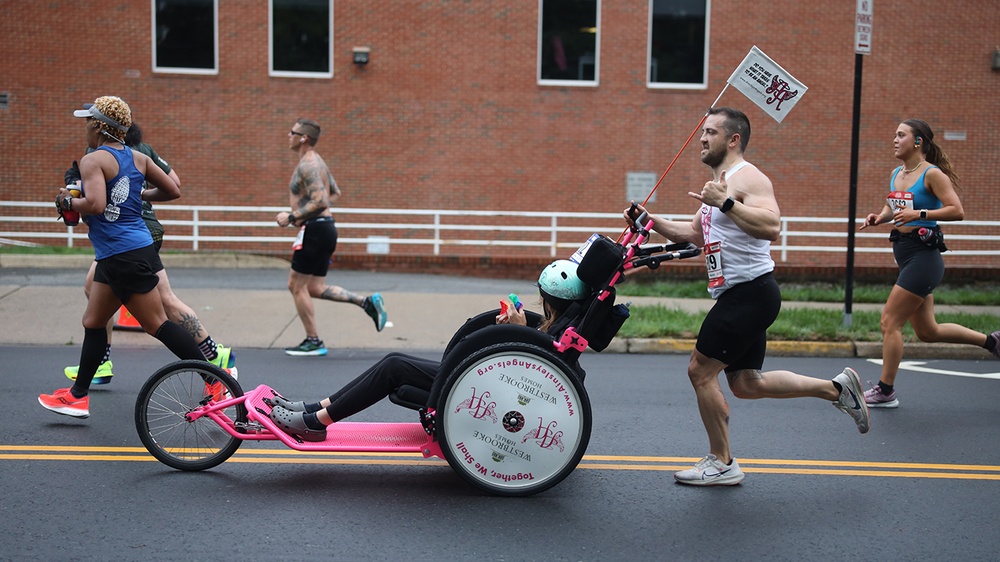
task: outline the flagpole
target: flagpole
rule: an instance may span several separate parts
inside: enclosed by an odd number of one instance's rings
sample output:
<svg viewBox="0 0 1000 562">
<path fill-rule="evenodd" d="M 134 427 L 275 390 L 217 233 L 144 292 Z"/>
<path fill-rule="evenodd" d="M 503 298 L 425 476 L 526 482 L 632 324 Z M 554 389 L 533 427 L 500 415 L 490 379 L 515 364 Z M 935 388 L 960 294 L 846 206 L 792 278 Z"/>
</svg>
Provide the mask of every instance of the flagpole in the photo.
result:
<svg viewBox="0 0 1000 562">
<path fill-rule="evenodd" d="M 680 149 L 668 165 L 644 200 L 641 206 L 645 207 L 649 200 L 655 192 L 666 175 L 671 169 L 682 153 L 700 129 L 709 115 L 707 110 L 700 120 L 698 124 L 691 133 Z M 710 110 L 715 107 L 729 86 L 728 81 L 715 100 L 709 108 Z M 628 231 L 626 227 L 619 236 L 617 241 L 621 241 L 624 236 Z"/>
<path fill-rule="evenodd" d="M 641 205 L 645 206 L 666 175 L 670 170 L 681 154 L 701 128 L 710 112 L 706 112 L 688 138 L 669 164 Z M 712 104 L 709 109 L 714 108 L 721 98 L 724 93 L 729 87 L 728 81 L 723 89 Z"/>
</svg>

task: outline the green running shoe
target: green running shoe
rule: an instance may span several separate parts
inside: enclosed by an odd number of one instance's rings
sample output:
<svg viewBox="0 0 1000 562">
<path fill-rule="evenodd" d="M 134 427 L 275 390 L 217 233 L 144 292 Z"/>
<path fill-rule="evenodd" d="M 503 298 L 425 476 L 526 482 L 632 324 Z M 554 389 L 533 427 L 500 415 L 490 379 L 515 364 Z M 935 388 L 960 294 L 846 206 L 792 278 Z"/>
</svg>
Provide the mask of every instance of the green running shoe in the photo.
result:
<svg viewBox="0 0 1000 562">
<path fill-rule="evenodd" d="M 100 364 L 92 381 L 92 385 L 102 385 L 110 383 L 112 376 L 113 378 L 112 367 L 112 363 L 110 360 Z M 71 380 L 75 381 L 77 378 L 79 369 L 79 365 L 65 367 L 64 374 Z"/>
<path fill-rule="evenodd" d="M 223 369 L 233 376 L 234 379 L 238 379 L 238 370 L 235 365 L 236 361 L 236 356 L 232 349 L 222 346 L 217 346 L 216 350 L 217 354 L 215 359 L 208 361 Z"/>
</svg>

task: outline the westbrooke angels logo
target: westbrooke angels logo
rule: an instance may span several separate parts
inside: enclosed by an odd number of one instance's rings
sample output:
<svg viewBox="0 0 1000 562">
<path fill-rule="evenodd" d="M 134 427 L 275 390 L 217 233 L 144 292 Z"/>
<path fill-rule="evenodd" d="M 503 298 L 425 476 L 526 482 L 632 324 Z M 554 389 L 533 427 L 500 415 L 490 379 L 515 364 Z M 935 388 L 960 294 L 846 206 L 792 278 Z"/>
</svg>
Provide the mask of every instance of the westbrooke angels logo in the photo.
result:
<svg viewBox="0 0 1000 562">
<path fill-rule="evenodd" d="M 799 90 L 792 91 L 788 82 L 777 76 L 773 76 L 770 88 L 766 88 L 766 93 L 773 95 L 766 100 L 768 104 L 775 104 L 775 111 L 780 111 L 782 102 L 790 100 L 798 95 Z"/>
<path fill-rule="evenodd" d="M 472 386 L 472 396 L 459 404 L 455 411 L 457 413 L 464 409 L 469 411 L 473 418 L 480 419 L 487 417 L 491 418 L 495 424 L 497 421 L 497 416 L 495 412 L 496 402 L 492 401 L 487 402 L 491 396 L 489 391 L 485 391 L 476 397 L 476 388 Z"/>
<path fill-rule="evenodd" d="M 564 452 L 564 445 L 562 441 L 563 431 L 553 431 L 558 426 L 558 422 L 554 420 L 545 425 L 541 417 L 539 417 L 539 423 L 538 427 L 528 432 L 522 440 L 522 444 L 530 439 L 534 439 L 537 445 L 543 449 L 550 449 L 557 446 L 560 452 Z"/>
<path fill-rule="evenodd" d="M 804 95 L 808 88 L 781 67 L 754 45 L 743 61 L 735 70 L 727 82 L 736 88 L 777 121 L 781 122 L 794 106 Z"/>
</svg>

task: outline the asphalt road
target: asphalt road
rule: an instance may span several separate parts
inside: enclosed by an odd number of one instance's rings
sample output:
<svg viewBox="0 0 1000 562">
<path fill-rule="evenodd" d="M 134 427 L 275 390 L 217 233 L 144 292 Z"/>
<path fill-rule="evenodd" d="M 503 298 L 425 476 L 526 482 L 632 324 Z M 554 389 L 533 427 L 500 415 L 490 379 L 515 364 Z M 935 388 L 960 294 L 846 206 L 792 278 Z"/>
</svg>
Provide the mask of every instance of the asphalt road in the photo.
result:
<svg viewBox="0 0 1000 562">
<path fill-rule="evenodd" d="M 904 370 L 899 377 L 900 409 L 874 411 L 871 433 L 860 436 L 850 418 L 823 401 L 810 399 L 743 401 L 731 398 L 733 448 L 748 478 L 732 488 L 690 488 L 673 483 L 672 472 L 687 467 L 706 452 L 707 445 L 681 355 L 587 354 L 583 359 L 594 416 L 593 437 L 581 466 L 558 486 L 530 498 L 493 498 L 464 483 L 444 462 L 383 455 L 307 455 L 275 445 L 244 444 L 232 459 L 210 471 L 184 474 L 156 462 L 141 446 L 132 423 L 135 395 L 149 373 L 173 359 L 164 348 L 115 348 L 115 381 L 92 392 L 90 419 L 78 420 L 45 412 L 35 396 L 67 384 L 58 366 L 77 362 L 79 346 L 0 347 L 0 389 L 7 398 L 0 441 L 0 559 L 161 560 L 193 559 L 480 560 L 663 560 L 727 559 L 810 560 L 996 560 L 1000 488 L 1000 451 L 993 448 L 1000 424 L 996 406 L 998 363 L 939 359 L 913 368 L 952 373 Z M 238 357 L 244 389 L 264 382 L 292 397 L 317 398 L 338 388 L 380 357 L 376 352 L 338 349 L 325 358 L 290 358 L 275 350 L 243 349 Z M 859 359 L 771 358 L 766 366 L 830 377 L 849 363 L 866 379 L 877 379 L 878 367 Z M 414 421 L 415 414 L 385 401 L 353 418 L 359 421 Z"/>
</svg>

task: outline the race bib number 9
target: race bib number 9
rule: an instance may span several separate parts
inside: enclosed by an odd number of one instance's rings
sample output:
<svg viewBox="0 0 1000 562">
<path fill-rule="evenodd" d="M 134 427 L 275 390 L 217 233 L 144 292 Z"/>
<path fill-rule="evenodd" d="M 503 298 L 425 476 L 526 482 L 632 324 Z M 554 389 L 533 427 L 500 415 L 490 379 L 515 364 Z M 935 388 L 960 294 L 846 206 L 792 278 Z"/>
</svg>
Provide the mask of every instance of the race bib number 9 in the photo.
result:
<svg viewBox="0 0 1000 562">
<path fill-rule="evenodd" d="M 891 191 L 886 199 L 888 205 L 893 213 L 903 210 L 914 210 L 913 193 L 898 191 Z"/>
<path fill-rule="evenodd" d="M 716 288 L 723 285 L 725 281 L 722 268 L 721 259 L 721 242 L 708 243 L 704 248 L 704 254 L 706 262 L 706 266 L 708 277 L 708 288 Z"/>
</svg>

